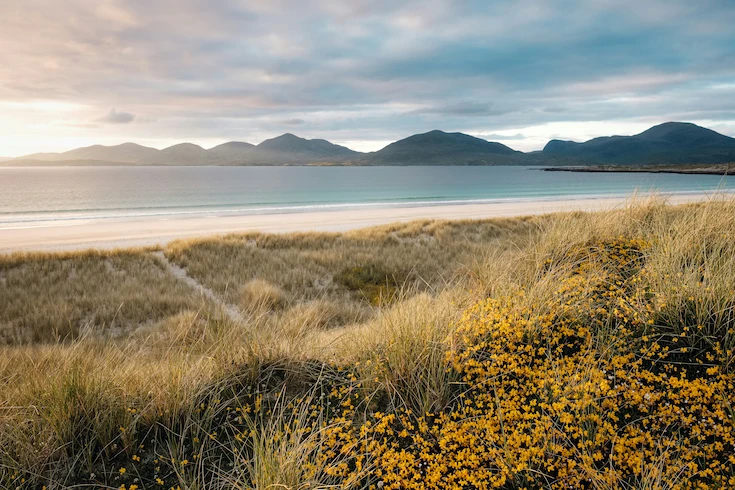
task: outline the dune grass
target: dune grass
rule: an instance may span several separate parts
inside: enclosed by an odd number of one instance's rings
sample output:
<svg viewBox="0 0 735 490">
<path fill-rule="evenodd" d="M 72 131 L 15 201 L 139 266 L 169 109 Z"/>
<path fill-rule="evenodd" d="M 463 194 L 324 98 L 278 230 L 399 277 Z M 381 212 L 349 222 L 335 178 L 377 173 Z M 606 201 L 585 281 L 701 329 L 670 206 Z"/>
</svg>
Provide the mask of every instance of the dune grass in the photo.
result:
<svg viewBox="0 0 735 490">
<path fill-rule="evenodd" d="M 70 487 L 219 489 L 232 488 L 730 488 L 735 480 L 735 203 L 716 197 L 707 203 L 674 207 L 654 199 L 613 211 L 476 222 L 415 222 L 341 234 L 241 235 L 174 243 L 163 251 L 164 257 L 241 314 L 234 318 L 172 273 L 150 250 L 2 258 L 0 302 L 13 306 L 0 313 L 9 333 L 0 351 L 0 488 Z M 85 320 L 96 327 L 52 333 Z"/>
<path fill-rule="evenodd" d="M 106 336 L 123 335 L 140 326 L 151 325 L 166 317 L 188 309 L 202 307 L 202 302 L 196 293 L 166 273 L 158 260 L 145 251 L 131 250 L 120 250 L 108 252 L 85 252 L 56 255 L 46 254 L 18 254 L 0 257 L 0 343 L 11 344 L 34 342 L 71 340 L 87 332 L 104 332 Z"/>
</svg>

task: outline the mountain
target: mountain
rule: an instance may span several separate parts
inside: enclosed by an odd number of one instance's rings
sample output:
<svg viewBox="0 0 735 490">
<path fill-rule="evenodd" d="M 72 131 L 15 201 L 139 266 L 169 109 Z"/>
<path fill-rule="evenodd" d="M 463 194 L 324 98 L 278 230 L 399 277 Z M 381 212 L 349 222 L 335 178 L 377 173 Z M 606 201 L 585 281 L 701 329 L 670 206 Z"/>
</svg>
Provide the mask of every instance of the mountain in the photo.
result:
<svg viewBox="0 0 735 490">
<path fill-rule="evenodd" d="M 502 144 L 460 133 L 449 133 L 437 130 L 411 136 L 390 144 L 377 152 L 361 153 L 322 139 L 305 139 L 289 133 L 264 141 L 258 145 L 233 141 L 207 149 L 191 143 L 182 143 L 160 150 L 131 143 L 112 146 L 96 145 L 60 153 L 38 153 L 4 161 L 0 159 L 1 165 L 113 165 L 117 164 L 142 165 L 294 165 L 317 164 L 350 165 L 529 165 L 566 166 L 593 165 L 714 164 L 735 162 L 735 139 L 690 123 L 668 122 L 653 127 L 637 135 L 600 137 L 581 143 L 570 141 L 552 140 L 540 151 L 525 153 L 514 150 Z"/>
<path fill-rule="evenodd" d="M 21 157 L 11 160 L 12 164 L 25 165 L 61 164 L 67 165 L 124 164 L 147 165 L 272 165 L 322 163 L 343 163 L 359 158 L 363 154 L 322 139 L 305 139 L 289 133 L 264 141 L 257 146 L 243 142 L 228 142 L 206 150 L 196 144 L 182 143 L 160 150 L 130 143 L 114 146 L 106 146 L 98 145 L 77 149 L 62 153 L 38 153 Z"/>
<path fill-rule="evenodd" d="M 38 153 L 21 157 L 16 160 L 61 161 L 90 160 L 126 163 L 144 163 L 159 152 L 157 149 L 143 146 L 133 143 L 126 143 L 118 145 L 112 146 L 95 145 L 76 149 L 61 153 Z"/>
<path fill-rule="evenodd" d="M 631 136 L 614 136 L 597 138 L 581 143 L 569 141 L 551 140 L 544 148 L 542 154 L 547 157 L 570 158 L 589 164 L 635 165 L 668 164 L 726 163 L 735 161 L 735 138 L 731 138 L 691 123 L 669 122 L 651 128 L 639 134 Z"/>
<path fill-rule="evenodd" d="M 274 165 L 320 163 L 342 163 L 360 156 L 361 154 L 347 148 L 322 139 L 304 139 L 289 133 L 267 140 L 255 146 L 248 143 L 234 142 L 226 143 L 213 148 L 207 151 L 211 162 L 216 162 L 220 164 L 243 165 Z"/>
<path fill-rule="evenodd" d="M 250 164 L 276 164 L 295 163 L 344 162 L 358 158 L 363 154 L 322 139 L 304 139 L 289 133 L 277 137 L 266 140 L 255 147 L 250 153 L 248 157 Z"/>
<path fill-rule="evenodd" d="M 0 162 L 3 162 L 8 161 L 14 159 L 11 157 L 0 157 Z"/>
<path fill-rule="evenodd" d="M 164 149 L 159 151 L 155 154 L 145 160 L 145 163 L 149 165 L 207 165 L 209 162 L 209 152 L 200 146 L 190 143 L 181 143 Z"/>
<path fill-rule="evenodd" d="M 426 133 L 414 135 L 390 144 L 384 148 L 364 157 L 363 162 L 367 164 L 378 165 L 490 165 L 523 163 L 525 155 L 504 145 L 460 133 L 447 133 L 439 130 L 435 130 Z"/>
<path fill-rule="evenodd" d="M 217 164 L 225 164 L 234 165 L 246 163 L 249 155 L 249 154 L 255 146 L 249 143 L 243 142 L 235 142 L 233 141 L 216 146 L 208 150 L 207 151 L 210 161 Z"/>
</svg>

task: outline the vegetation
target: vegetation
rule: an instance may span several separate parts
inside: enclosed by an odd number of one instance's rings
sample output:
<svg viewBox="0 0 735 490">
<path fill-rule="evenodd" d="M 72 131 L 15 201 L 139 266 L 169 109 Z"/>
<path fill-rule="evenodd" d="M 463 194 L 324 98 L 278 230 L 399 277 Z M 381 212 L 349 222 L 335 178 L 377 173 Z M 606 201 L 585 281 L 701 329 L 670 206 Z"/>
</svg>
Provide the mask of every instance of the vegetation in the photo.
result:
<svg viewBox="0 0 735 490">
<path fill-rule="evenodd" d="M 548 167 L 543 170 L 550 171 L 589 172 L 595 173 L 598 172 L 623 172 L 628 173 L 632 172 L 655 173 L 699 174 L 720 175 L 732 175 L 735 170 L 735 164 L 731 163 L 713 164 L 688 164 L 682 163 L 674 165 L 669 164 L 653 165 L 592 165 L 580 166 Z"/>
<path fill-rule="evenodd" d="M 735 478 L 735 201 L 715 200 L 676 208 L 654 200 L 613 211 L 476 222 L 416 222 L 342 234 L 242 235 L 175 243 L 164 250 L 5 257 L 0 265 L 0 302 L 5 335 L 0 361 L 0 488 L 66 488 L 72 486 L 133 489 L 306 488 L 651 488 L 732 488 Z M 86 318 L 88 328 L 43 334 L 57 325 L 75 324 Z M 111 261 L 121 274 L 112 274 L 105 264 Z M 32 310 L 31 284 L 39 302 Z"/>
<path fill-rule="evenodd" d="M 111 253 L 91 252 L 50 255 L 43 254 L 0 256 L 0 343 L 12 344 L 34 342 L 62 341 L 81 336 L 87 330 L 105 330 L 106 335 L 122 334 L 134 328 L 154 323 L 194 305 L 205 306 L 196 293 L 166 272 L 160 261 L 152 255 L 136 251 L 116 251 Z"/>
</svg>

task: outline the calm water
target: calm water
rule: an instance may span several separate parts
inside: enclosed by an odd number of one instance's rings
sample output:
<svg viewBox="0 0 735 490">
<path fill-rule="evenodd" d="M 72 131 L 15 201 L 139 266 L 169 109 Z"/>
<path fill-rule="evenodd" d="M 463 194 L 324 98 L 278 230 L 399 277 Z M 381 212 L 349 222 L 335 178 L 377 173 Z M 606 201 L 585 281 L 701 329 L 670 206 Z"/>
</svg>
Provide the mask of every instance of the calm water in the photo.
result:
<svg viewBox="0 0 735 490">
<path fill-rule="evenodd" d="M 374 206 L 403 206 L 460 202 L 485 202 L 625 195 L 637 190 L 679 193 L 710 191 L 719 189 L 735 190 L 735 177 L 665 174 L 544 172 L 534 167 L 176 167 L 68 167 L 20 168 L 0 167 L 0 224 L 31 223 L 35 221 L 156 216 L 216 215 L 279 212 L 298 212 L 306 210 Z"/>
</svg>

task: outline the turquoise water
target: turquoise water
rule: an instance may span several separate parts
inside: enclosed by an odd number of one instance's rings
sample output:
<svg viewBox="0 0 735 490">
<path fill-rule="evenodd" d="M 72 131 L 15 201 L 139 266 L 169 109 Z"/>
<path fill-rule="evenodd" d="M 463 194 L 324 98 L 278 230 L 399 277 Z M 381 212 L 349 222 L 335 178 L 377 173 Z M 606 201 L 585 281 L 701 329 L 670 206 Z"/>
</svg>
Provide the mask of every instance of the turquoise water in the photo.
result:
<svg viewBox="0 0 735 490">
<path fill-rule="evenodd" d="M 61 167 L 27 168 L 0 167 L 0 223 L 99 218 L 119 219 L 149 216 L 220 215 L 259 213 L 290 213 L 321 209 L 405 206 L 450 203 L 467 203 L 628 195 L 633 192 L 692 193 L 720 189 L 735 190 L 735 177 L 665 174 L 544 172 L 535 167 L 500 167 L 99 167 Z"/>
</svg>

